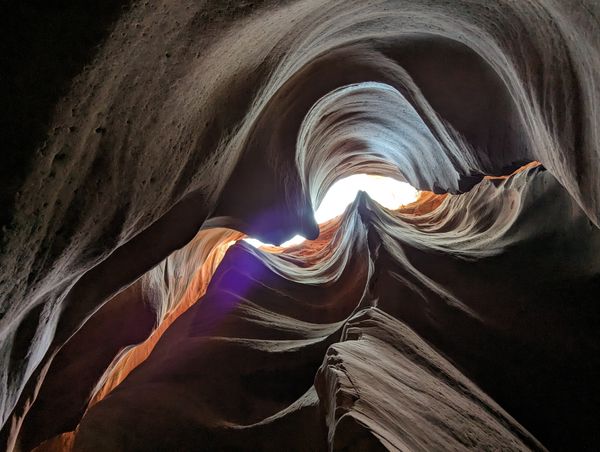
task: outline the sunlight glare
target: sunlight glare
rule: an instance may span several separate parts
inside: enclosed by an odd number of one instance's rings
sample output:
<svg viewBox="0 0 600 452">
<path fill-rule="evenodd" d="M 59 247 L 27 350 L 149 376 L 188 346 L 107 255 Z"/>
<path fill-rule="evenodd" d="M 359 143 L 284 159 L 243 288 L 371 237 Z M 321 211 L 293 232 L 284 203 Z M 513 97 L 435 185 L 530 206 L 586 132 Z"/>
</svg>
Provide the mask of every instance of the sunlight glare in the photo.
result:
<svg viewBox="0 0 600 452">
<path fill-rule="evenodd" d="M 398 181 L 388 177 L 363 174 L 356 174 L 335 182 L 328 191 L 315 214 L 315 218 L 318 224 L 324 223 L 342 214 L 348 205 L 354 201 L 359 191 L 365 191 L 375 201 L 387 209 L 395 210 L 416 200 L 419 191 L 407 183 Z M 288 247 L 302 243 L 306 238 L 297 235 L 284 243 L 280 247 Z M 258 248 L 262 246 L 272 246 L 251 238 L 246 238 L 245 241 Z"/>
</svg>

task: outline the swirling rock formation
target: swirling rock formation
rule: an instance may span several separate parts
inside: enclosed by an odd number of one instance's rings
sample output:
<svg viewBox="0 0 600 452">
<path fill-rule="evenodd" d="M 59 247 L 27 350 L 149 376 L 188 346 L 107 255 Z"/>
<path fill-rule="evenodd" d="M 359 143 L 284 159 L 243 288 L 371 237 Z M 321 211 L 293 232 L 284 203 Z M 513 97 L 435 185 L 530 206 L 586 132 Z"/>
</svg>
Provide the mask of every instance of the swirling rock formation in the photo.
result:
<svg viewBox="0 0 600 452">
<path fill-rule="evenodd" d="M 28 37 L 30 62 L 11 65 L 8 99 L 19 106 L 3 127 L 14 143 L 2 195 L 2 252 L 0 258 L 0 438 L 6 450 L 546 450 L 593 450 L 597 447 L 600 400 L 595 385 L 600 367 L 600 182 L 599 7 L 594 1 L 524 0 L 396 0 L 166 1 L 105 4 L 94 30 L 81 25 L 47 45 L 42 37 Z M 423 190 L 416 203 L 388 211 L 362 193 L 341 217 L 317 226 L 312 214 L 334 181 L 358 172 L 391 176 Z M 311 239 L 296 247 L 255 249 L 239 240 L 247 235 L 278 245 L 297 233 Z M 17 12 L 32 25 L 54 12 L 34 4 Z M 78 37 L 83 37 L 66 70 L 61 62 Z M 61 6 L 85 24 L 94 20 L 73 7 Z M 49 65 L 50 75 L 30 73 L 37 62 Z M 35 118 L 21 121 L 27 110 L 37 108 Z M 64 95 L 42 95 L 62 86 Z M 45 49 L 58 55 L 53 67 Z"/>
</svg>

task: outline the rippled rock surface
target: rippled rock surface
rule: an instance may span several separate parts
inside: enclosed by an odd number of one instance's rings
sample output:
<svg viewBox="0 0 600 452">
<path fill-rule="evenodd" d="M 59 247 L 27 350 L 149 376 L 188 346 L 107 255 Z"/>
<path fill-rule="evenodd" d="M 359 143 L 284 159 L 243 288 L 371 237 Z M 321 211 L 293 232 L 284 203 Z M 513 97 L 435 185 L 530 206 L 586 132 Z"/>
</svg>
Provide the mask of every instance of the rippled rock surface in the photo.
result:
<svg viewBox="0 0 600 452">
<path fill-rule="evenodd" d="M 6 450 L 595 450 L 599 440 L 600 400 L 595 387 L 600 365 L 600 185 L 599 144 L 600 8 L 592 1 L 291 0 L 287 1 L 107 2 L 95 19 L 75 7 L 56 6 L 76 18 L 72 36 L 46 25 L 56 39 L 50 42 L 34 35 L 5 42 L 30 54 L 27 65 L 12 53 L 7 97 L 16 107 L 1 127 L 9 145 L 2 198 L 0 276 L 0 438 Z M 312 214 L 336 179 L 360 173 L 390 176 L 422 189 L 419 200 L 396 211 L 386 210 L 362 192 L 341 217 L 317 226 Z M 29 27 L 62 22 L 50 7 L 25 6 L 16 13 Z M 310 239 L 297 247 L 254 249 L 240 239 L 248 235 L 278 245 L 298 233 Z"/>
</svg>

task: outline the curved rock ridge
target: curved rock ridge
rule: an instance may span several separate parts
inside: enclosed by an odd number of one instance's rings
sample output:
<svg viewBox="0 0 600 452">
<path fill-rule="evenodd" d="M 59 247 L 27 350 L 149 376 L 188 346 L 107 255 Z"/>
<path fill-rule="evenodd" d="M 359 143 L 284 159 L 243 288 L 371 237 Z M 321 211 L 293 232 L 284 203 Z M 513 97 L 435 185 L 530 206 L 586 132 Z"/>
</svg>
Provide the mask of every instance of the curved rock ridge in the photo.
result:
<svg viewBox="0 0 600 452">
<path fill-rule="evenodd" d="M 133 2 L 120 12 L 90 61 L 70 83 L 69 92 L 55 105 L 45 139 L 32 149 L 22 186 L 2 198 L 13 197 L 12 223 L 2 226 L 0 263 L 0 441 L 7 450 L 167 450 L 188 449 L 304 450 L 437 449 L 592 450 L 598 442 L 598 397 L 593 385 L 600 366 L 597 295 L 600 281 L 599 87 L 600 57 L 599 6 L 591 1 L 381 0 L 285 0 L 202 2 Z M 339 219 L 318 226 L 312 214 L 336 179 L 358 173 L 380 174 L 406 181 L 423 191 L 416 203 L 389 212 L 362 193 Z M 298 247 L 256 250 L 238 241 L 246 235 L 278 245 L 297 233 L 310 239 Z"/>
<path fill-rule="evenodd" d="M 348 341 L 362 316 L 369 317 L 372 309 L 385 319 L 396 336 L 388 342 L 414 358 L 423 371 L 437 378 L 441 370 L 433 370 L 421 353 L 405 351 L 415 346 L 416 334 L 407 326 L 373 307 L 374 275 L 377 269 L 371 250 L 383 243 L 375 236 L 369 237 L 374 212 L 381 214 L 382 210 L 363 195 L 349 208 L 329 243 L 313 251 L 323 259 L 323 253 L 329 254 L 330 269 L 317 264 L 310 267 L 299 266 L 295 259 L 295 252 L 265 255 L 246 245 L 237 245 L 230 249 L 214 277 L 205 296 L 178 319 L 162 338 L 150 357 L 105 400 L 92 408 L 84 417 L 75 437 L 75 449 L 186 448 L 199 441 L 208 449 L 244 448 L 313 450 L 345 447 L 339 443 L 358 441 L 371 448 L 380 443 L 402 447 L 393 437 L 393 430 L 409 445 L 409 436 L 416 436 L 411 447 L 425 449 L 448 443 L 447 422 L 432 419 L 437 410 L 434 403 L 424 403 L 428 425 L 409 419 L 417 413 L 409 409 L 406 424 L 399 426 L 399 412 L 386 415 L 395 427 L 347 428 L 348 415 L 343 422 L 328 417 L 341 415 L 334 405 L 353 396 L 328 392 L 343 383 L 335 383 L 337 346 L 329 347 L 332 343 Z M 473 413 L 456 423 L 472 423 L 480 432 L 467 434 L 452 447 L 487 446 L 543 449 L 536 440 L 486 396 L 474 396 L 478 388 L 459 392 L 484 399 L 474 403 Z M 368 368 L 392 385 L 407 384 L 405 378 L 386 369 L 385 361 L 398 363 L 398 357 L 372 350 L 383 364 L 370 359 Z M 320 422 L 313 426 L 313 432 L 300 442 L 298 436 L 306 433 L 305 416 L 296 411 L 310 410 Z M 138 413 L 168 411 L 168 422 L 162 417 L 140 424 Z M 359 367 L 356 376 L 347 376 L 355 384 L 373 384 L 372 378 Z M 441 377 L 467 380 L 450 363 L 441 366 L 456 377 Z M 356 396 L 360 402 L 380 406 L 377 398 Z M 425 380 L 413 373 L 414 384 L 423 392 Z M 172 399 L 179 391 L 187 395 L 174 406 Z M 152 392 L 161 396 L 147 398 L 144 391 L 156 384 Z M 433 361 L 441 365 L 443 358 L 431 350 Z M 371 425 L 359 413 L 354 423 Z M 285 425 L 286 434 L 273 434 L 280 424 Z M 456 401 L 455 411 L 465 410 L 464 403 Z M 380 394 L 383 387 L 376 384 L 371 390 Z M 180 433 L 175 436 L 166 433 L 176 427 Z M 442 394 L 452 397 L 439 388 L 432 396 Z M 406 338 L 397 329 L 406 328 Z M 429 347 L 421 339 L 418 347 Z M 444 406 L 453 402 L 437 400 Z M 226 391 L 232 396 L 222 400 Z M 456 388 L 457 382 L 445 383 Z M 405 401 L 392 406 L 405 406 Z M 322 434 L 329 428 L 327 439 Z"/>
<path fill-rule="evenodd" d="M 325 360 L 318 373 L 315 382 L 328 427 L 328 442 L 334 450 L 354 449 L 359 450 L 385 449 L 390 450 L 423 450 L 444 449 L 461 450 L 473 448 L 523 450 L 544 450 L 544 448 L 455 368 L 403 323 L 373 307 L 359 311 L 346 324 L 340 341 L 329 348 Z"/>
<path fill-rule="evenodd" d="M 487 179 L 463 196 L 422 194 L 422 199 L 398 211 L 387 211 L 362 193 L 343 216 L 324 225 L 319 239 L 290 248 L 261 251 L 241 242 L 228 248 L 204 295 L 173 322 L 144 362 L 105 398 L 90 407 L 72 436 L 74 450 L 189 449 L 200 443 L 206 449 L 316 450 L 371 449 L 477 449 L 544 450 L 540 442 L 561 448 L 569 445 L 592 446 L 595 421 L 592 374 L 598 367 L 598 335 L 593 322 L 582 319 L 598 315 L 593 293 L 597 287 L 599 232 L 549 172 L 538 166 L 504 179 Z M 542 245 L 553 255 L 535 273 L 521 274 L 522 268 L 514 264 Z M 564 245 L 573 232 L 591 248 L 584 253 Z M 431 201 L 432 196 L 441 198 L 433 208 L 417 214 L 414 207 Z M 577 309 L 563 301 L 577 284 L 578 291 Z M 555 389 L 553 397 L 531 391 L 531 385 Z M 532 203 L 544 202 L 545 211 L 536 213 Z M 539 215 L 549 220 L 544 231 L 539 224 Z M 168 265 L 153 270 L 169 276 Z M 563 412 L 573 413 L 573 421 L 564 421 Z M 468 279 L 456 277 L 462 273 L 473 275 Z M 162 413 L 154 417 L 139 413 Z M 570 388 L 563 396 L 560 388 Z"/>
</svg>

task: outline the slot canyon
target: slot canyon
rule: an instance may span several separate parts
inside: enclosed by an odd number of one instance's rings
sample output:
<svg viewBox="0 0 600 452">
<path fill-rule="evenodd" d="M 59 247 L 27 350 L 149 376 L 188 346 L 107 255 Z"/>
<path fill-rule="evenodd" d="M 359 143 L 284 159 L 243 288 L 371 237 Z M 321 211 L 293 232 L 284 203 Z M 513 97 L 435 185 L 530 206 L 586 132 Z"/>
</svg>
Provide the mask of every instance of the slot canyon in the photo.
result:
<svg viewBox="0 0 600 452">
<path fill-rule="evenodd" d="M 0 6 L 1 61 L 0 268 L 0 449 L 12 452 L 93 451 L 592 451 L 600 449 L 600 222 L 600 3 L 595 0 L 92 0 L 44 2 L 33 0 Z M 387 208 L 366 191 L 342 189 L 350 203 L 328 219 L 315 214 L 337 182 L 359 175 L 405 183 L 416 197 Z"/>
</svg>

